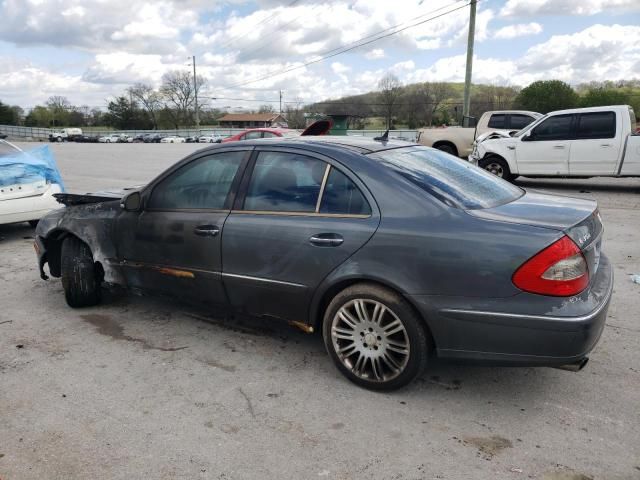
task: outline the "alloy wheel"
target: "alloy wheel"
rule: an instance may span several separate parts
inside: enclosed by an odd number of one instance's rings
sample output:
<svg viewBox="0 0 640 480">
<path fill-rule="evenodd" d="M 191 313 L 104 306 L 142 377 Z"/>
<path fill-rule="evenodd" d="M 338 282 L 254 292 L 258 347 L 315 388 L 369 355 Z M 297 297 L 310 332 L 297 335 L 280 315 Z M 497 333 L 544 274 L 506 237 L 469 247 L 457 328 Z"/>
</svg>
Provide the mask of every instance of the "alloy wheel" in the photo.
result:
<svg viewBox="0 0 640 480">
<path fill-rule="evenodd" d="M 386 382 L 399 376 L 405 369 L 409 360 L 410 348 L 409 337 L 405 326 L 396 314 L 389 308 L 376 300 L 357 298 L 346 303 L 336 312 L 331 325 L 331 338 L 334 350 L 342 364 L 358 377 L 365 380 L 376 382 Z"/>
<path fill-rule="evenodd" d="M 504 175 L 504 170 L 502 166 L 498 163 L 496 162 L 492 162 L 485 166 L 485 169 L 491 173 L 497 176 L 502 178 Z"/>
</svg>

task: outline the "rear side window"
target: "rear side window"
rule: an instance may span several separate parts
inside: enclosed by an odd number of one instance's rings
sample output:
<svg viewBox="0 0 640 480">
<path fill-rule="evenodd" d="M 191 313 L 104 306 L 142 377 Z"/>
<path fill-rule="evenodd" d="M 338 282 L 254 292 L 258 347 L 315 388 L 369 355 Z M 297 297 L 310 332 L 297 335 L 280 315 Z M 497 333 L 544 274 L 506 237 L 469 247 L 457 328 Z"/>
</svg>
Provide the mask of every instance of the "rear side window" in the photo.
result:
<svg viewBox="0 0 640 480">
<path fill-rule="evenodd" d="M 570 139 L 571 131 L 572 115 L 556 115 L 548 118 L 541 123 L 532 130 L 533 137 L 530 140 L 563 140 Z"/>
<path fill-rule="evenodd" d="M 488 127 L 491 128 L 503 129 L 506 128 L 506 115 L 504 114 L 492 114 L 488 123 Z"/>
<path fill-rule="evenodd" d="M 329 172 L 323 193 L 319 212 L 331 214 L 371 215 L 370 206 L 357 186 L 343 173 L 332 167 Z"/>
<path fill-rule="evenodd" d="M 279 136 L 275 134 L 276 133 L 268 132 L 263 132 L 263 138 L 271 138 Z"/>
<path fill-rule="evenodd" d="M 510 119 L 510 128 L 515 130 L 515 129 L 519 130 L 525 127 L 534 121 L 534 118 L 530 116 L 521 114 L 511 114 Z"/>
<path fill-rule="evenodd" d="M 422 147 L 410 147 L 383 151 L 369 155 L 378 160 L 411 182 L 449 206 L 464 209 L 478 209 L 489 208 L 508 203 L 522 196 L 523 190 L 499 178 L 494 175 L 467 162 L 434 149 Z"/>
<path fill-rule="evenodd" d="M 576 138 L 581 139 L 602 139 L 615 137 L 616 131 L 616 117 L 614 112 L 594 112 L 580 114 L 577 127 Z"/>
<path fill-rule="evenodd" d="M 244 209 L 253 211 L 294 212 L 315 212 L 322 182 L 327 166 L 325 162 L 302 155 L 279 152 L 260 152 L 257 158 L 244 202 Z"/>
<path fill-rule="evenodd" d="M 170 175 L 159 183 L 153 190 L 147 208 L 158 210 L 171 209 L 224 209 L 227 197 L 234 179 L 245 155 L 243 151 L 237 151 L 211 155 L 191 162 Z"/>
</svg>

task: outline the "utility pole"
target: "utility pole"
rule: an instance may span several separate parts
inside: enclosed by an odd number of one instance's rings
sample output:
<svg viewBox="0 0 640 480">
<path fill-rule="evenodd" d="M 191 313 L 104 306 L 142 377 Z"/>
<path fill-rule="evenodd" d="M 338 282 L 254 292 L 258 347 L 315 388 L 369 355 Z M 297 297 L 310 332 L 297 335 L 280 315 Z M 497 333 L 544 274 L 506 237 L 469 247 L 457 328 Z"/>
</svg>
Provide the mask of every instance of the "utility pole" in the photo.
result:
<svg viewBox="0 0 640 480">
<path fill-rule="evenodd" d="M 282 98 L 283 94 L 282 90 L 279 90 L 280 101 L 279 106 L 279 113 L 281 116 L 282 112 Z"/>
<path fill-rule="evenodd" d="M 199 113 L 198 103 L 197 88 L 196 65 L 196 63 L 195 56 L 192 56 L 193 74 L 194 89 L 195 107 L 195 119 L 196 127 L 198 130 L 200 126 Z"/>
<path fill-rule="evenodd" d="M 464 123 L 464 117 L 468 117 L 470 112 L 470 94 L 472 74 L 473 53 L 475 32 L 476 4 L 478 0 L 470 0 L 470 14 L 468 36 L 468 40 L 466 64 L 465 82 L 464 91 L 463 118 Z"/>
</svg>

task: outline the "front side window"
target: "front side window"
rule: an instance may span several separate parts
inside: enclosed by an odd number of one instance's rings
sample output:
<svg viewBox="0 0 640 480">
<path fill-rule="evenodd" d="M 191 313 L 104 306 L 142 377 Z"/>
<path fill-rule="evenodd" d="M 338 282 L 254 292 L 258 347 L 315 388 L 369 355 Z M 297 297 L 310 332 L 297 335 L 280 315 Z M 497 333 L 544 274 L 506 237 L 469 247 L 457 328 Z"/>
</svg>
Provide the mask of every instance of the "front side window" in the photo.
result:
<svg viewBox="0 0 640 480">
<path fill-rule="evenodd" d="M 331 167 L 325 186 L 323 193 L 319 213 L 358 215 L 371 215 L 371 209 L 366 199 L 356 185 L 345 175 L 333 167 Z"/>
<path fill-rule="evenodd" d="M 263 138 L 270 138 L 277 137 L 278 135 L 272 132 L 265 132 L 267 131 L 263 132 Z"/>
<path fill-rule="evenodd" d="M 224 209 L 227 197 L 234 179 L 245 155 L 244 151 L 235 151 L 211 155 L 191 162 L 170 175 L 159 183 L 153 190 L 147 208 L 157 210 L 190 209 Z"/>
<path fill-rule="evenodd" d="M 539 140 L 543 141 L 548 140 L 565 140 L 570 139 L 572 119 L 573 115 L 556 115 L 548 118 L 537 126 L 532 131 L 532 136 L 531 140 Z"/>
<path fill-rule="evenodd" d="M 519 130 L 525 127 L 531 123 L 536 119 L 528 115 L 518 114 L 511 114 L 510 121 L 510 128 L 515 130 L 515 129 Z"/>
<path fill-rule="evenodd" d="M 327 167 L 326 163 L 319 160 L 302 155 L 279 152 L 260 152 L 257 158 L 244 202 L 244 209 L 253 211 L 294 212 L 315 212 L 323 178 Z"/>
<path fill-rule="evenodd" d="M 502 129 L 506 128 L 506 115 L 504 114 L 492 114 L 488 123 L 488 127 L 491 128 L 495 128 Z"/>
<path fill-rule="evenodd" d="M 524 194 L 523 190 L 482 169 L 462 160 L 434 149 L 423 147 L 407 147 L 380 151 L 369 156 L 380 161 L 386 166 L 412 183 L 449 206 L 464 209 L 477 209 L 490 208 L 508 203 L 515 200 Z"/>
<path fill-rule="evenodd" d="M 593 112 L 580 114 L 576 134 L 576 138 L 581 139 L 599 139 L 614 138 L 616 133 L 616 116 L 614 112 Z"/>
</svg>

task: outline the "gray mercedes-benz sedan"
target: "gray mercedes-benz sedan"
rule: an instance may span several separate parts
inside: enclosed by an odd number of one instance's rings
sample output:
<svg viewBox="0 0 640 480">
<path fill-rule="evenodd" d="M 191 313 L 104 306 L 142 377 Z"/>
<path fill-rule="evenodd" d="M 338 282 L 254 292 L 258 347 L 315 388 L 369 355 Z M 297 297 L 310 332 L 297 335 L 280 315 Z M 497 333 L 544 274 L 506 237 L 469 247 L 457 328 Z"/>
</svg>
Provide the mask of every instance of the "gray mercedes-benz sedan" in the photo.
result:
<svg viewBox="0 0 640 480">
<path fill-rule="evenodd" d="M 601 250 L 603 228 L 596 202 L 526 191 L 441 151 L 399 141 L 379 141 L 357 137 L 322 136 L 249 141 L 211 146 L 191 154 L 140 189 L 82 195 L 62 194 L 57 197 L 67 206 L 44 217 L 37 226 L 36 247 L 41 275 L 46 280 L 45 263 L 53 277 L 61 277 L 67 301 L 74 308 L 99 303 L 102 282 L 158 292 L 270 320 L 282 319 L 309 331 L 321 331 L 331 359 L 348 379 L 367 388 L 385 390 L 401 387 L 419 376 L 433 356 L 510 365 L 557 366 L 580 370 L 601 334 L 612 293 L 612 268 Z"/>
</svg>

